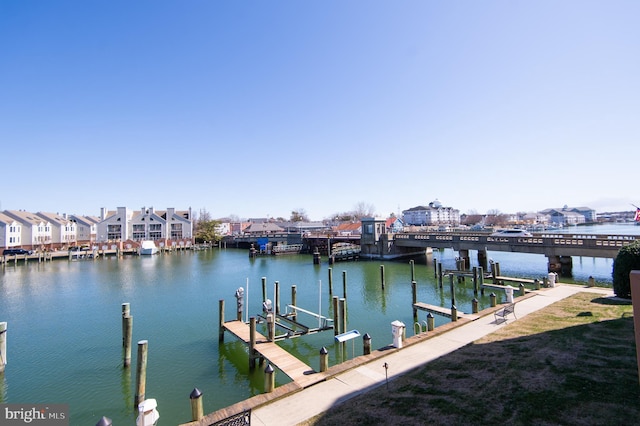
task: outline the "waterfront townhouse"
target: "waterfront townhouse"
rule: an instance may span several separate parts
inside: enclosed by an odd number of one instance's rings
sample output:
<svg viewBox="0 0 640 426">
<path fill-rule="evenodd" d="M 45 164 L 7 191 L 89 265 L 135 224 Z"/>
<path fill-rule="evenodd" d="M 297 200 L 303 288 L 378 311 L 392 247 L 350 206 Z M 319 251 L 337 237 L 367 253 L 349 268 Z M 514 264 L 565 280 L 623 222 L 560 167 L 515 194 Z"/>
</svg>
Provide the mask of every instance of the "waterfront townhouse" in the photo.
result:
<svg viewBox="0 0 640 426">
<path fill-rule="evenodd" d="M 133 212 L 125 207 L 118 207 L 116 211 L 107 211 L 106 208 L 101 208 L 100 217 L 100 221 L 97 226 L 97 242 L 118 241 L 124 241 L 129 239 L 129 225 Z"/>
<path fill-rule="evenodd" d="M 0 247 L 5 248 L 14 247 L 18 247 L 22 244 L 21 233 L 21 224 L 15 219 L 5 214 L 0 212 Z"/>
<path fill-rule="evenodd" d="M 76 238 L 77 244 L 84 244 L 93 245 L 93 243 L 97 241 L 97 226 L 100 221 L 100 219 L 94 216 L 68 215 L 71 221 L 75 222 L 76 226 Z"/>
<path fill-rule="evenodd" d="M 3 213 L 15 220 L 20 224 L 21 232 L 22 247 L 30 249 L 45 249 L 43 248 L 53 249 L 52 244 L 51 225 L 47 220 L 32 213 L 20 210 L 5 210 Z"/>
<path fill-rule="evenodd" d="M 39 212 L 35 215 L 45 220 L 50 224 L 51 230 L 51 241 L 53 246 L 57 248 L 66 248 L 76 244 L 76 223 L 67 218 L 66 214 L 61 215 L 56 213 Z"/>
</svg>

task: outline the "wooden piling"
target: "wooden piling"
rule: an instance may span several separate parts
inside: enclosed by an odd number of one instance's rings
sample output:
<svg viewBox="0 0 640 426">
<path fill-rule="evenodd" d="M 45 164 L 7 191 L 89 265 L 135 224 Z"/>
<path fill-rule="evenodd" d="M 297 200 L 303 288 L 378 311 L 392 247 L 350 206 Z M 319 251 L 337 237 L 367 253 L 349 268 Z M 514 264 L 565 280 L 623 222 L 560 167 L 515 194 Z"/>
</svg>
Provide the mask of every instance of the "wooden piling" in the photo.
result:
<svg viewBox="0 0 640 426">
<path fill-rule="evenodd" d="M 122 303 L 122 313 L 123 345 L 123 367 L 129 367 L 131 363 L 132 339 L 132 330 L 133 318 L 130 314 L 130 307 L 129 303 Z"/>
<path fill-rule="evenodd" d="M 477 296 L 478 292 L 478 268 L 474 266 L 472 269 L 473 279 L 472 277 L 473 284 L 474 296 Z"/>
<path fill-rule="evenodd" d="M 450 285 L 451 299 L 451 304 L 452 306 L 456 304 L 455 296 L 455 292 L 454 283 L 453 274 L 449 274 Z"/>
<path fill-rule="evenodd" d="M 325 372 L 328 368 L 328 352 L 325 346 L 320 349 L 320 372 Z"/>
<path fill-rule="evenodd" d="M 328 269 L 328 281 L 329 291 L 329 295 L 332 295 L 333 293 L 333 288 L 332 290 L 333 284 L 333 278 L 332 269 L 330 266 Z"/>
<path fill-rule="evenodd" d="M 346 299 L 342 297 L 339 301 L 339 308 L 340 318 L 341 328 L 342 332 L 346 332 L 347 328 L 347 322 L 346 303 Z"/>
<path fill-rule="evenodd" d="M 453 322 L 457 321 L 458 318 L 457 313 L 457 307 L 454 305 L 452 305 L 451 308 L 451 318 Z"/>
<path fill-rule="evenodd" d="M 380 271 L 381 287 L 384 291 L 385 287 L 385 270 L 384 265 L 380 265 Z"/>
<path fill-rule="evenodd" d="M 194 388 L 190 395 L 191 410 L 192 416 L 192 421 L 197 421 L 201 420 L 204 416 L 203 407 L 202 392 L 198 388 Z"/>
<path fill-rule="evenodd" d="M 338 308 L 338 300 L 339 300 L 338 296 L 333 296 L 332 299 L 333 316 L 334 332 L 334 336 L 339 334 L 341 333 L 340 326 Z"/>
<path fill-rule="evenodd" d="M 225 304 L 224 299 L 220 299 L 219 302 L 219 342 L 223 342 L 224 340 L 224 324 L 225 318 L 224 314 Z"/>
<path fill-rule="evenodd" d="M 272 393 L 275 388 L 275 371 L 271 364 L 269 363 L 265 369 L 265 392 L 268 393 Z"/>
<path fill-rule="evenodd" d="M 497 306 L 497 298 L 496 294 L 492 292 L 490 295 L 490 299 L 491 307 L 493 307 Z"/>
<path fill-rule="evenodd" d="M 264 303 L 266 300 L 267 298 L 266 279 L 267 281 L 266 277 L 262 277 L 261 279 L 262 285 L 262 302 Z"/>
<path fill-rule="evenodd" d="M 524 296 L 525 294 L 525 287 L 523 283 L 520 283 L 519 286 L 519 294 L 520 296 Z"/>
<path fill-rule="evenodd" d="M 439 288 L 442 289 L 443 287 L 443 278 L 442 263 L 440 262 L 438 262 L 438 278 Z"/>
<path fill-rule="evenodd" d="M 280 290 L 279 281 L 275 281 L 274 286 L 274 302 L 275 308 L 274 306 L 274 311 L 276 314 L 280 314 Z"/>
<path fill-rule="evenodd" d="M 433 331 L 435 327 L 435 320 L 434 316 L 430 311 L 427 315 L 427 331 Z"/>
<path fill-rule="evenodd" d="M 347 299 L 347 271 L 342 271 L 343 285 L 343 298 Z"/>
<path fill-rule="evenodd" d="M 415 280 L 412 280 L 411 284 L 412 290 L 412 298 L 413 314 L 414 322 L 417 322 L 417 309 L 415 305 L 417 302 L 417 284 Z"/>
<path fill-rule="evenodd" d="M 7 322 L 0 322 L 0 373 L 3 373 L 5 371 L 5 367 L 7 363 Z"/>
<path fill-rule="evenodd" d="M 292 285 L 291 290 L 291 303 L 293 306 L 297 306 L 297 287 L 296 285 Z M 292 318 L 295 322 L 297 319 L 297 311 L 298 310 L 294 309 L 292 314 Z"/>
<path fill-rule="evenodd" d="M 371 352 L 371 336 L 367 333 L 365 333 L 363 337 L 363 354 L 365 355 L 369 355 Z"/>
<path fill-rule="evenodd" d="M 415 281 L 415 263 L 413 259 L 412 259 L 409 261 L 411 273 L 411 280 L 412 282 Z"/>
<path fill-rule="evenodd" d="M 249 363 L 250 369 L 255 368 L 256 362 L 255 362 L 258 357 L 257 352 L 255 348 L 256 344 L 256 318 L 252 316 L 250 319 L 250 329 L 249 352 Z"/>
<path fill-rule="evenodd" d="M 472 313 L 476 314 L 477 312 L 478 314 L 478 299 L 476 298 L 475 297 L 472 301 Z"/>
<path fill-rule="evenodd" d="M 136 392 L 134 402 L 134 407 L 135 411 L 138 411 L 138 405 L 145 400 L 146 388 L 146 374 L 148 350 L 148 340 L 142 340 L 138 342 L 136 378 Z"/>
</svg>

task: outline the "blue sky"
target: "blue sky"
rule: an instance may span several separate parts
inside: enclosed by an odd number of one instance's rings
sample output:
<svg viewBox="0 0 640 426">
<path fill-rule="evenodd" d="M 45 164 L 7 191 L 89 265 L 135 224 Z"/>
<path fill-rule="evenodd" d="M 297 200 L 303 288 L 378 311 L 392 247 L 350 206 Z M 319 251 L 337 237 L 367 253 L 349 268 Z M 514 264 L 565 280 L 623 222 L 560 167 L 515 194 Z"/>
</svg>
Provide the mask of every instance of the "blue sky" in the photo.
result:
<svg viewBox="0 0 640 426">
<path fill-rule="evenodd" d="M 382 216 L 437 200 L 466 213 L 533 211 L 565 205 L 591 207 L 599 211 L 632 210 L 640 201 L 637 185 L 640 124 L 640 1 L 328 1 L 64 1 L 0 0 L 0 138 L 3 184 L 0 193 L 0 208 L 97 215 L 101 207 L 205 209 L 214 217 L 289 217 L 292 211 L 302 209 L 315 221 L 366 203 Z"/>
</svg>

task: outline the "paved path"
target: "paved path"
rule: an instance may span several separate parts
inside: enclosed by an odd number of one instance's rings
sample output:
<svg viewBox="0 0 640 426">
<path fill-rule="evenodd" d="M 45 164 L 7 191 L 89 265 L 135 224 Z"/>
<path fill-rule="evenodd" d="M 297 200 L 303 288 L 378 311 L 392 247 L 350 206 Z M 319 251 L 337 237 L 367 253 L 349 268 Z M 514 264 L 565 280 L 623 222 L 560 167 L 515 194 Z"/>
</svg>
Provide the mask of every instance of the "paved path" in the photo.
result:
<svg viewBox="0 0 640 426">
<path fill-rule="evenodd" d="M 328 410 L 334 405 L 372 389 L 385 384 L 385 362 L 388 367 L 387 373 L 390 380 L 424 364 L 462 347 L 504 326 L 505 323 L 496 324 L 493 313 L 453 329 L 445 333 L 405 347 L 399 350 L 390 350 L 389 354 L 336 375 L 325 381 L 253 409 L 250 423 L 255 426 L 294 426 Z M 519 319 L 531 313 L 579 292 L 585 291 L 598 293 L 608 296 L 613 296 L 613 291 L 600 288 L 558 284 L 556 287 L 537 291 L 535 295 L 521 300 L 516 299 L 516 314 Z M 511 315 L 507 324 L 514 321 Z"/>
</svg>

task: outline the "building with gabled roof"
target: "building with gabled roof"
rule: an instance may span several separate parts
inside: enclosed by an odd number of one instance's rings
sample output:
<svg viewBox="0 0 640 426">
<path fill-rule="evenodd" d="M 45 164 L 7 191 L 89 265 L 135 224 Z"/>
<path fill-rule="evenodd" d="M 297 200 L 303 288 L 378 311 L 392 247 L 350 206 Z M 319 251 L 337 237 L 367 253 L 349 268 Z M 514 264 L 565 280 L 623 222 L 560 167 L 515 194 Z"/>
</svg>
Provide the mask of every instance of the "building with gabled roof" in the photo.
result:
<svg viewBox="0 0 640 426">
<path fill-rule="evenodd" d="M 14 219 L 21 224 L 21 233 L 22 247 L 30 249 L 43 248 L 51 248 L 52 241 L 51 230 L 51 223 L 47 220 L 33 213 L 20 210 L 6 210 L 2 213 Z"/>
<path fill-rule="evenodd" d="M 0 247 L 8 248 L 11 247 L 19 247 L 22 243 L 21 232 L 22 224 L 15 219 L 5 214 L 0 212 Z"/>
<path fill-rule="evenodd" d="M 97 226 L 100 221 L 99 217 L 91 216 L 69 215 L 70 220 L 74 221 L 76 224 L 76 239 L 78 244 L 87 244 L 91 245 L 97 241 Z"/>
<path fill-rule="evenodd" d="M 37 212 L 36 215 L 48 221 L 51 227 L 51 243 L 55 248 L 72 246 L 76 244 L 76 223 L 67 218 L 67 214 L 63 214 L 44 212 Z"/>
<path fill-rule="evenodd" d="M 417 206 L 403 211 L 403 220 L 406 225 L 439 225 L 443 224 L 457 226 L 460 222 L 460 217 L 459 210 L 449 207 L 444 207 L 440 201 L 436 199 L 427 206 Z"/>
</svg>

